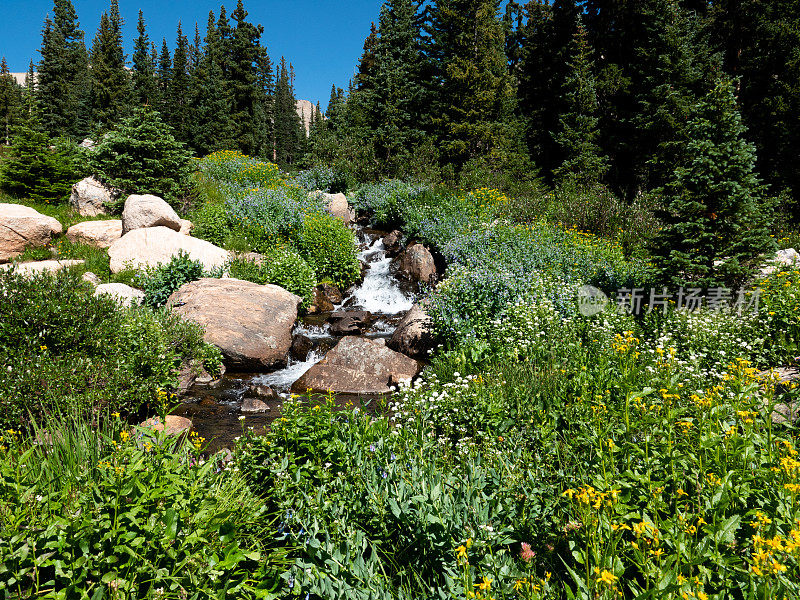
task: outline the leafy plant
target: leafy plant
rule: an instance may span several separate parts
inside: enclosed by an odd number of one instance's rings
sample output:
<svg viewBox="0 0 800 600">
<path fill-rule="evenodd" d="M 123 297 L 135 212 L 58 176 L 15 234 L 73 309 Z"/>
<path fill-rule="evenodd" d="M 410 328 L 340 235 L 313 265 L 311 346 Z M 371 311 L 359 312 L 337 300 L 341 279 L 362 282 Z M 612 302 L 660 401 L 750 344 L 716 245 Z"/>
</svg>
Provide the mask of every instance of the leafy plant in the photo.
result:
<svg viewBox="0 0 800 600">
<path fill-rule="evenodd" d="M 263 256 L 261 264 L 242 258 L 237 258 L 231 261 L 229 268 L 231 277 L 250 281 L 261 284 L 272 284 L 277 285 L 295 294 L 303 299 L 302 307 L 307 308 L 313 300 L 316 283 L 316 278 L 313 270 L 300 255 L 290 249 L 283 247 L 275 247 Z"/>
<path fill-rule="evenodd" d="M 154 309 L 165 305 L 170 295 L 186 283 L 197 280 L 204 276 L 204 271 L 202 263 L 191 259 L 186 251 L 181 251 L 172 257 L 168 263 L 161 264 L 147 270 L 141 274 L 138 281 L 145 294 L 144 303 Z"/>
<path fill-rule="evenodd" d="M 130 428 L 117 417 L 104 415 L 99 425 L 73 417 L 46 422 L 47 445 L 5 431 L 0 448 L 0 556 L 4 568 L 0 572 L 0 594 L 20 598 L 74 593 L 87 597 L 185 598 L 262 597 L 276 584 L 276 569 L 284 565 L 271 534 L 272 516 L 236 473 L 225 466 L 220 457 L 207 461 L 200 460 L 203 440 L 194 435 L 184 444 L 148 429 Z"/>
<path fill-rule="evenodd" d="M 311 214 L 304 220 L 299 242 L 299 248 L 315 271 L 319 280 L 328 279 L 341 289 L 345 289 L 359 280 L 361 275 L 360 264 L 357 257 L 357 250 L 353 233 L 342 221 L 328 214 Z"/>
<path fill-rule="evenodd" d="M 94 297 L 89 285 L 81 282 L 77 273 L 61 272 L 55 276 L 24 278 L 11 271 L 3 271 L 0 275 L 0 363 L 2 370 L 0 385 L 3 407 L 0 422 L 4 427 L 17 427 L 50 413 L 88 415 L 99 409 L 136 414 L 156 399 L 159 390 L 177 387 L 177 372 L 183 364 L 199 360 L 210 373 L 218 371 L 221 360 L 219 351 L 204 343 L 201 328 L 166 311 L 153 311 L 148 308 L 121 309 L 110 297 Z"/>
<path fill-rule="evenodd" d="M 187 192 L 188 178 L 192 171 L 191 156 L 183 144 L 175 139 L 169 126 L 163 122 L 157 112 L 149 108 L 137 108 L 130 117 L 124 119 L 101 139 L 90 155 L 90 167 L 104 184 L 122 191 L 121 198 L 133 193 L 158 195 L 174 205 Z"/>
<path fill-rule="evenodd" d="M 301 171 L 297 174 L 295 180 L 300 187 L 310 192 L 317 191 L 317 190 L 329 193 L 345 193 L 349 187 L 347 174 L 333 167 L 319 165 L 309 169 Z"/>
</svg>

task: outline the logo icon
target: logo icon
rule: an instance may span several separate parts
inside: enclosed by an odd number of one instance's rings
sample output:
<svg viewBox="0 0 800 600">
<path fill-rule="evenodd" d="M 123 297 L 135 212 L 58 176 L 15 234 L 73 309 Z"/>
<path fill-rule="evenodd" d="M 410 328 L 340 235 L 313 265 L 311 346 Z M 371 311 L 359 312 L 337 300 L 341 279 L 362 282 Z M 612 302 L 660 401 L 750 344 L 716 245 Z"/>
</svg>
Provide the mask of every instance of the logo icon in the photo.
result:
<svg viewBox="0 0 800 600">
<path fill-rule="evenodd" d="M 585 285 L 578 289 L 577 297 L 578 301 L 578 311 L 584 316 L 590 317 L 601 313 L 605 308 L 609 302 L 607 295 L 601 290 L 593 286 Z"/>
</svg>

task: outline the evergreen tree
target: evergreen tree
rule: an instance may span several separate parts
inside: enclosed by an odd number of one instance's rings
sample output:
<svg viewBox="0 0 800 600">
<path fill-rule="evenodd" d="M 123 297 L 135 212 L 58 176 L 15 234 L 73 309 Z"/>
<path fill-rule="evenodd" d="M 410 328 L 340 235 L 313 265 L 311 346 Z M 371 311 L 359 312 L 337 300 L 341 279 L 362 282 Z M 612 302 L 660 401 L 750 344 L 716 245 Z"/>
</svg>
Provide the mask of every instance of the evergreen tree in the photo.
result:
<svg viewBox="0 0 800 600">
<path fill-rule="evenodd" d="M 555 0 L 551 3 L 543 0 L 531 0 L 521 9 L 523 25 L 513 34 L 520 47 L 512 52 L 518 54 L 519 100 L 519 114 L 525 120 L 527 145 L 532 157 L 548 176 L 559 166 L 561 154 L 552 132 L 558 131 L 560 115 L 567 110 L 563 85 L 570 72 L 569 68 L 572 39 L 580 12 L 575 0 Z"/>
<path fill-rule="evenodd" d="M 332 86 L 325 117 L 326 129 L 335 133 L 340 128 L 341 114 L 344 109 L 345 100 L 344 95 L 344 90 L 333 84 Z"/>
<path fill-rule="evenodd" d="M 738 96 L 744 121 L 748 128 L 748 137 L 755 143 L 758 155 L 758 168 L 763 177 L 777 190 L 785 189 L 791 193 L 792 200 L 786 212 L 800 224 L 800 165 L 795 157 L 800 153 L 800 100 L 800 0 L 773 0 L 769 2 L 754 0 L 722 0 L 711 4 L 708 27 L 714 46 L 722 52 L 725 70 L 738 78 Z"/>
<path fill-rule="evenodd" d="M 372 89 L 374 86 L 373 79 L 375 74 L 376 64 L 376 50 L 378 42 L 378 33 L 374 22 L 372 22 L 369 35 L 365 40 L 363 47 L 363 52 L 358 64 L 358 69 L 356 77 L 356 86 L 358 90 Z"/>
<path fill-rule="evenodd" d="M 231 95 L 231 119 L 236 143 L 243 153 L 251 155 L 267 155 L 269 150 L 268 123 L 272 116 L 266 108 L 267 99 L 264 88 L 272 73 L 262 73 L 270 64 L 265 60 L 266 50 L 260 45 L 260 37 L 263 32 L 263 27 L 254 25 L 246 20 L 248 14 L 240 0 L 231 16 L 235 24 L 230 37 L 230 57 L 228 79 Z"/>
<path fill-rule="evenodd" d="M 33 61 L 30 61 L 28 70 L 26 74 L 23 95 L 23 117 L 28 118 L 33 118 L 34 114 L 39 115 L 36 71 Z"/>
<path fill-rule="evenodd" d="M 84 42 L 84 32 L 80 30 L 76 12 L 70 0 L 54 0 L 53 20 L 46 19 L 44 28 L 40 62 L 38 66 L 37 85 L 38 101 L 42 111 L 42 124 L 46 131 L 52 135 L 65 135 L 79 138 L 88 131 L 89 117 L 89 81 L 88 58 Z"/>
<path fill-rule="evenodd" d="M 257 64 L 257 89 L 260 100 L 257 105 L 255 122 L 257 126 L 261 128 L 261 139 L 259 143 L 263 148 L 259 153 L 268 158 L 274 155 L 274 104 L 275 82 L 272 61 L 264 48 Z"/>
<path fill-rule="evenodd" d="M 282 56 L 275 89 L 274 112 L 274 133 L 275 161 L 282 166 L 289 166 L 297 163 L 301 156 L 301 136 L 305 139 L 305 134 L 300 117 L 297 112 L 294 91 L 284 57 Z"/>
<path fill-rule="evenodd" d="M 162 46 L 157 65 L 156 75 L 159 104 L 157 108 L 165 120 L 169 120 L 171 105 L 169 98 L 169 94 L 172 86 L 172 61 L 170 52 L 166 40 L 162 38 Z"/>
<path fill-rule="evenodd" d="M 189 61 L 188 68 L 190 76 L 199 66 L 202 56 L 202 40 L 200 36 L 199 28 L 197 23 L 195 23 L 195 32 L 193 41 L 189 48 Z"/>
<path fill-rule="evenodd" d="M 90 165 L 94 173 L 106 184 L 128 193 L 156 194 L 173 203 L 177 202 L 186 190 L 191 167 L 191 157 L 184 145 L 175 139 L 168 124 L 164 123 L 157 112 L 147 107 L 139 107 L 128 117 L 124 119 L 102 139 L 90 156 Z"/>
<path fill-rule="evenodd" d="M 22 198 L 27 198 L 46 203 L 55 202 L 66 198 L 75 177 L 71 162 L 59 153 L 50 150 L 51 141 L 43 129 L 35 111 L 32 115 L 23 117 L 16 126 L 11 146 L 7 156 L 0 164 L 0 187 L 10 193 Z"/>
<path fill-rule="evenodd" d="M 650 28 L 654 33 L 648 49 L 640 49 L 641 88 L 636 94 L 638 105 L 637 113 L 632 116 L 632 129 L 637 135 L 634 141 L 640 161 L 632 175 L 637 177 L 639 189 L 651 189 L 663 186 L 672 173 L 676 161 L 687 140 L 686 125 L 698 100 L 714 85 L 713 77 L 719 77 L 719 67 L 715 55 L 709 52 L 709 47 L 696 16 L 681 8 L 677 1 L 650 4 L 642 14 L 651 24 Z"/>
<path fill-rule="evenodd" d="M 11 132 L 20 117 L 22 102 L 22 96 L 20 88 L 9 71 L 5 56 L 0 61 L 0 137 L 5 145 L 10 144 Z"/>
<path fill-rule="evenodd" d="M 157 104 L 157 83 L 155 75 L 155 67 L 156 61 L 150 51 L 151 47 L 142 11 L 140 9 L 138 17 L 137 29 L 138 35 L 134 44 L 134 52 L 132 57 L 133 69 L 133 99 L 136 104 L 153 106 Z"/>
<path fill-rule="evenodd" d="M 657 236 L 653 248 L 655 263 L 662 280 L 683 286 L 706 287 L 740 284 L 758 263 L 761 254 L 774 249 L 774 242 L 769 235 L 767 212 L 762 199 L 764 189 L 755 174 L 755 148 L 744 139 L 745 129 L 738 111 L 731 81 L 721 80 L 699 102 L 687 126 L 689 140 L 668 183 L 662 190 L 665 208 L 661 217 L 665 225 Z"/>
<path fill-rule="evenodd" d="M 557 178 L 587 185 L 600 182 L 608 168 L 607 157 L 603 156 L 596 142 L 598 135 L 597 101 L 591 53 L 586 30 L 579 21 L 573 40 L 572 57 L 570 63 L 571 72 L 564 83 L 564 95 L 567 105 L 567 111 L 560 117 L 560 129 L 555 138 L 561 150 L 564 162 L 554 171 Z"/>
<path fill-rule="evenodd" d="M 171 76 L 167 85 L 165 99 L 166 107 L 165 120 L 172 126 L 175 137 L 182 142 L 186 142 L 188 138 L 190 116 L 189 111 L 189 80 L 188 65 L 189 55 L 188 38 L 183 34 L 181 22 L 178 22 L 176 44 L 172 59 Z"/>
<path fill-rule="evenodd" d="M 125 69 L 125 57 L 122 45 L 122 23 L 117 0 L 112 0 L 110 14 L 102 13 L 99 29 L 92 44 L 90 77 L 93 120 L 103 129 L 107 129 L 126 114 L 130 104 L 129 77 Z"/>
<path fill-rule="evenodd" d="M 371 67 L 372 73 L 365 81 L 371 80 L 371 85 L 354 93 L 348 102 L 359 101 L 364 112 L 363 119 L 370 143 L 374 146 L 376 157 L 385 163 L 390 174 L 399 176 L 408 157 L 423 140 L 426 130 L 430 130 L 429 97 L 426 87 L 428 64 L 421 47 L 421 19 L 419 11 L 420 3 L 416 0 L 389 0 L 382 6 L 378 30 L 379 36 L 374 46 L 374 62 Z"/>
<path fill-rule="evenodd" d="M 681 143 L 682 125 L 695 101 L 709 89 L 718 75 L 713 54 L 704 40 L 698 19 L 679 1 L 648 0 L 632 3 L 621 0 L 586 0 L 587 20 L 591 42 L 598 57 L 597 66 L 598 95 L 601 105 L 601 146 L 611 159 L 609 181 L 629 199 L 645 189 L 659 185 L 672 170 L 673 148 Z"/>
<path fill-rule="evenodd" d="M 458 168 L 470 159 L 486 156 L 507 146 L 510 142 L 508 125 L 514 105 L 515 93 L 507 66 L 503 25 L 498 18 L 499 0 L 441 0 L 431 7 L 431 54 L 436 66 L 434 82 L 437 100 L 434 121 L 444 156 Z"/>
<path fill-rule="evenodd" d="M 230 119 L 231 107 L 230 95 L 224 75 L 222 54 L 224 49 L 220 42 L 218 29 L 215 24 L 214 13 L 210 11 L 205 38 L 205 49 L 201 57 L 198 67 L 194 72 L 191 85 L 193 102 L 192 130 L 190 138 L 192 147 L 198 155 L 202 156 L 218 150 L 234 148 L 232 123 Z"/>
</svg>

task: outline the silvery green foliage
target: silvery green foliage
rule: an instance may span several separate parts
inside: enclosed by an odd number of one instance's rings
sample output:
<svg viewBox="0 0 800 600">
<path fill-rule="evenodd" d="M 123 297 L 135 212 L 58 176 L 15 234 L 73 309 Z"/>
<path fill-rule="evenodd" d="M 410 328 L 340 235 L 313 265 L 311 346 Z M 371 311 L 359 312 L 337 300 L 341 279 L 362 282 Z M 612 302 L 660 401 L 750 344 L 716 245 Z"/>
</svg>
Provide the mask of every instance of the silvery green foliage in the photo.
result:
<svg viewBox="0 0 800 600">
<path fill-rule="evenodd" d="M 297 239 L 303 228 L 304 219 L 313 214 L 323 214 L 325 210 L 322 200 L 312 195 L 298 194 L 291 188 L 282 187 L 277 189 L 265 188 L 250 188 L 242 185 L 227 183 L 224 188 L 228 218 L 231 226 L 245 228 L 271 246 L 280 238 Z"/>
<path fill-rule="evenodd" d="M 300 171 L 295 178 L 295 184 L 310 192 L 315 191 L 322 191 L 328 193 L 337 193 L 346 191 L 347 187 L 347 177 L 339 170 L 329 166 L 316 166 L 310 169 Z"/>
<path fill-rule="evenodd" d="M 372 222 L 379 226 L 395 226 L 410 221 L 408 211 L 414 210 L 416 198 L 427 189 L 423 186 L 408 183 L 398 180 L 388 180 L 381 182 L 367 185 L 358 190 L 353 200 L 356 209 L 372 215 Z"/>
</svg>

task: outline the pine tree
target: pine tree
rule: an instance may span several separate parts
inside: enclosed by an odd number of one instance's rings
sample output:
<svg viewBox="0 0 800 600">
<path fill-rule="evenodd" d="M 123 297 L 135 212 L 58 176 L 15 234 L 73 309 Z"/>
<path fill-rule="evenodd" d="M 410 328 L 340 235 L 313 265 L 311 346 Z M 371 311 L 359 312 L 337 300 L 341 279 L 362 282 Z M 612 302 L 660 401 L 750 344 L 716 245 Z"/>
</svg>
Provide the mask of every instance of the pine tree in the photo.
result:
<svg viewBox="0 0 800 600">
<path fill-rule="evenodd" d="M 236 144 L 243 153 L 251 155 L 270 155 L 269 125 L 272 119 L 270 112 L 266 89 L 271 86 L 271 67 L 265 50 L 259 41 L 264 27 L 254 25 L 246 20 L 248 14 L 243 5 L 242 0 L 238 0 L 236 10 L 230 15 L 236 25 L 230 31 L 228 44 L 229 50 L 226 74 L 231 96 L 231 120 Z M 225 40 L 224 25 L 217 24 L 221 40 Z"/>
<path fill-rule="evenodd" d="M 163 122 L 157 112 L 147 107 L 139 107 L 134 110 L 130 116 L 124 119 L 97 144 L 89 159 L 92 170 L 106 184 L 128 193 L 156 194 L 175 204 L 187 189 L 188 178 L 191 172 L 191 156 L 183 144 L 176 140 L 169 125 Z"/>
<path fill-rule="evenodd" d="M 710 88 L 719 74 L 714 57 L 702 35 L 701 22 L 680 0 L 644 0 L 634 3 L 623 0 L 587 0 L 587 25 L 590 32 L 590 41 L 596 52 L 598 94 L 601 105 L 601 146 L 611 159 L 609 181 L 629 199 L 646 189 L 662 184 L 672 169 L 672 149 L 680 138 L 682 126 L 692 105 Z"/>
<path fill-rule="evenodd" d="M 191 146 L 198 155 L 202 156 L 218 150 L 234 148 L 232 124 L 230 120 L 231 106 L 230 96 L 224 74 L 222 53 L 224 49 L 219 38 L 219 33 L 215 23 L 214 12 L 209 12 L 205 41 L 205 48 L 193 78 L 191 85 L 194 111 L 191 126 Z"/>
<path fill-rule="evenodd" d="M 408 157 L 423 140 L 426 130 L 430 130 L 429 99 L 426 87 L 428 64 L 422 50 L 420 4 L 417 0 L 389 0 L 382 6 L 378 29 L 378 38 L 375 44 L 370 86 L 355 93 L 364 111 L 363 119 L 370 143 L 374 146 L 376 157 L 385 163 L 390 174 L 399 176 Z"/>
<path fill-rule="evenodd" d="M 4 55 L 0 61 L 0 137 L 5 145 L 10 144 L 11 134 L 12 129 L 19 120 L 22 106 L 22 95 L 19 86 L 11 75 Z"/>
<path fill-rule="evenodd" d="M 513 34 L 520 48 L 512 50 L 518 64 L 519 89 L 519 113 L 526 123 L 526 142 L 532 157 L 548 177 L 560 164 L 561 154 L 552 133 L 559 130 L 559 116 L 567 110 L 563 87 L 564 82 L 570 73 L 569 66 L 575 24 L 581 11 L 574 0 L 555 0 L 551 3 L 543 0 L 531 0 L 521 9 L 523 25 Z"/>
<path fill-rule="evenodd" d="M 38 102 L 42 111 L 42 124 L 46 131 L 53 136 L 62 135 L 80 137 L 88 131 L 89 121 L 89 81 L 88 58 L 84 42 L 84 33 L 80 30 L 76 12 L 70 0 L 54 0 L 53 20 L 46 19 L 44 28 L 40 62 L 38 66 L 37 87 Z"/>
<path fill-rule="evenodd" d="M 112 0 L 110 14 L 102 13 L 99 28 L 92 45 L 90 74 L 93 120 L 103 129 L 107 129 L 126 114 L 130 106 L 130 80 L 125 68 L 125 57 L 122 45 L 122 23 L 117 0 Z"/>
<path fill-rule="evenodd" d="M 199 66 L 202 56 L 202 41 L 197 23 L 195 23 L 195 32 L 193 41 L 189 48 L 189 61 L 188 68 L 190 76 Z"/>
<path fill-rule="evenodd" d="M 31 115 L 24 115 L 15 128 L 12 144 L 6 157 L 0 164 L 0 187 L 8 192 L 18 196 L 48 203 L 66 199 L 74 179 L 75 174 L 69 161 L 64 160 L 64 157 L 50 149 L 51 140 L 44 131 L 37 115 L 34 111 Z"/>
<path fill-rule="evenodd" d="M 714 84 L 712 77 L 719 77 L 719 66 L 716 57 L 708 51 L 708 45 L 697 17 L 681 8 L 677 1 L 654 3 L 645 7 L 642 16 L 650 24 L 649 29 L 655 33 L 648 41 L 648 47 L 639 49 L 639 67 L 642 83 L 635 95 L 638 108 L 631 118 L 636 136 L 632 141 L 641 160 L 630 171 L 639 181 L 638 187 L 645 189 L 661 188 L 671 176 L 676 160 L 687 141 L 686 124 L 697 102 Z"/>
<path fill-rule="evenodd" d="M 162 48 L 158 60 L 156 73 L 157 87 L 159 102 L 157 109 L 165 121 L 169 121 L 171 106 L 169 99 L 169 95 L 172 84 L 172 61 L 170 52 L 166 40 L 162 38 Z"/>
<path fill-rule="evenodd" d="M 554 171 L 557 179 L 588 185 L 600 182 L 608 168 L 608 158 L 602 155 L 596 142 L 599 134 L 598 128 L 597 101 L 591 52 L 585 27 L 579 21 L 574 36 L 570 65 L 571 71 L 564 83 L 564 95 L 568 110 L 560 117 L 560 129 L 555 139 L 561 150 L 564 162 Z"/>
<path fill-rule="evenodd" d="M 264 48 L 259 54 L 259 59 L 256 65 L 257 71 L 257 79 L 256 83 L 258 102 L 256 106 L 254 124 L 260 131 L 260 138 L 258 142 L 260 149 L 259 154 L 267 158 L 272 157 L 274 152 L 274 130 L 274 102 L 275 82 L 272 61 Z"/>
<path fill-rule="evenodd" d="M 173 52 L 171 75 L 166 90 L 165 100 L 167 107 L 165 119 L 173 128 L 176 139 L 182 142 L 186 142 L 188 138 L 188 131 L 190 118 L 189 109 L 189 83 L 188 62 L 189 58 L 188 49 L 188 39 L 183 33 L 181 22 L 178 23 L 175 51 Z"/>
<path fill-rule="evenodd" d="M 143 13 L 140 9 L 138 17 L 137 29 L 138 35 L 134 44 L 134 52 L 132 57 L 133 69 L 133 98 L 135 103 L 141 106 L 155 106 L 157 102 L 157 84 L 155 74 L 155 66 L 156 62 L 150 51 L 151 45 L 146 30 Z"/>
<path fill-rule="evenodd" d="M 336 132 L 340 126 L 341 114 L 344 108 L 344 90 L 333 84 L 331 90 L 327 108 L 325 114 L 326 129 L 332 132 Z"/>
<path fill-rule="evenodd" d="M 795 158 L 800 152 L 800 121 L 797 117 L 800 112 L 800 0 L 773 0 L 769 2 L 754 0 L 722 0 L 711 3 L 708 29 L 712 37 L 712 44 L 722 52 L 725 71 L 738 77 L 738 96 L 744 121 L 748 128 L 748 136 L 756 144 L 759 171 L 774 191 L 785 190 L 790 192 L 791 200 L 786 212 L 789 217 L 800 223 L 800 164 Z"/>
<path fill-rule="evenodd" d="M 665 225 L 656 238 L 653 249 L 655 263 L 662 280 L 681 286 L 710 287 L 741 284 L 757 263 L 761 254 L 774 249 L 774 242 L 769 235 L 769 221 L 762 199 L 764 189 L 755 173 L 755 149 L 743 138 L 746 131 L 737 108 L 732 82 L 720 79 L 695 107 L 694 113 L 687 126 L 689 140 L 668 183 L 662 190 L 665 208 L 661 217 Z"/>
<path fill-rule="evenodd" d="M 33 61 L 30 61 L 28 70 L 26 73 L 23 95 L 23 117 L 30 119 L 39 114 L 36 71 Z"/>
<path fill-rule="evenodd" d="M 372 89 L 374 85 L 373 79 L 375 74 L 376 62 L 376 58 L 375 54 L 378 42 L 378 33 L 374 22 L 372 22 L 369 35 L 365 40 L 363 47 L 363 52 L 358 64 L 358 69 L 356 77 L 356 86 L 358 90 Z"/>
<path fill-rule="evenodd" d="M 274 132 L 275 161 L 282 166 L 295 165 L 300 158 L 300 139 L 305 137 L 301 121 L 296 109 L 296 100 L 285 58 L 282 56 L 280 64 L 275 90 L 274 119 Z"/>
<path fill-rule="evenodd" d="M 506 125 L 510 119 L 515 96 L 505 54 L 504 28 L 498 18 L 499 0 L 440 0 L 431 9 L 431 54 L 436 66 L 434 84 L 438 101 L 434 121 L 444 156 L 458 168 L 471 159 L 485 156 L 509 144 L 509 132 Z"/>
</svg>

